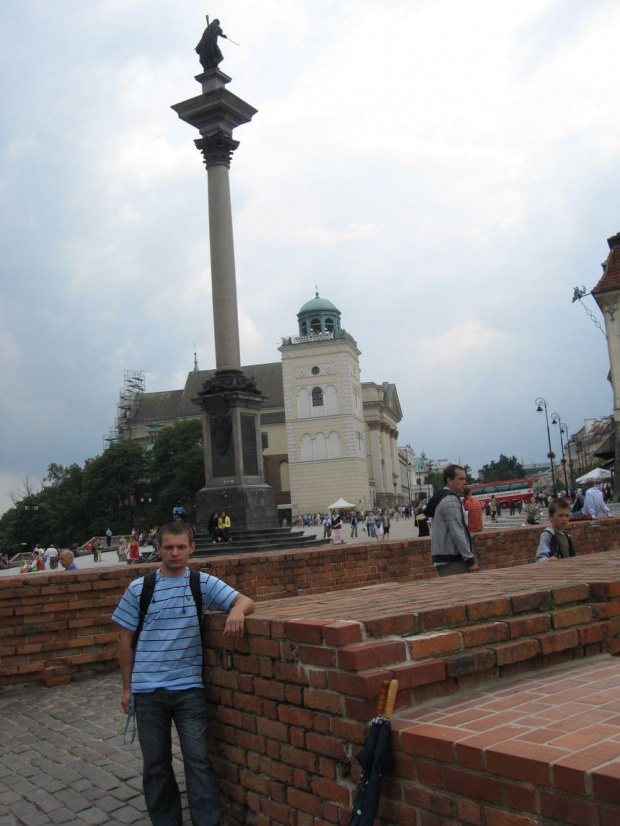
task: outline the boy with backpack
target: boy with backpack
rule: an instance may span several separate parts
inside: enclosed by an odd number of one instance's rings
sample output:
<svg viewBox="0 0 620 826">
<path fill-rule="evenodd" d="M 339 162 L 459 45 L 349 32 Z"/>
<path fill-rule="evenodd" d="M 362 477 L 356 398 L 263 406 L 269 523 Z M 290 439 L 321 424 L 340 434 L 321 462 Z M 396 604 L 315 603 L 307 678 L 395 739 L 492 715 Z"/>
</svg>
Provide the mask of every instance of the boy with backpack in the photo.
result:
<svg viewBox="0 0 620 826">
<path fill-rule="evenodd" d="M 182 809 L 180 795 L 172 767 L 171 726 L 173 719 L 177 730 L 186 769 L 187 794 L 192 822 L 201 826 L 215 826 L 220 823 L 221 812 L 217 780 L 209 761 L 207 745 L 207 712 L 202 679 L 201 621 L 206 610 L 222 610 L 228 613 L 223 634 L 235 637 L 243 636 L 245 616 L 254 610 L 254 602 L 215 577 L 201 571 L 189 571 L 188 560 L 195 547 L 192 533 L 181 520 L 164 526 L 160 531 L 157 548 L 163 562 L 159 569 L 130 583 L 112 618 L 121 628 L 119 657 L 123 686 L 121 705 L 125 713 L 134 704 L 143 761 L 143 786 L 147 807 L 153 823 L 182 826 Z"/>
<path fill-rule="evenodd" d="M 548 510 L 551 525 L 543 530 L 540 537 L 538 549 L 536 555 L 536 562 L 553 562 L 563 558 L 575 556 L 575 550 L 571 536 L 566 530 L 571 514 L 570 505 L 565 499 L 557 499 L 550 502 Z"/>
</svg>

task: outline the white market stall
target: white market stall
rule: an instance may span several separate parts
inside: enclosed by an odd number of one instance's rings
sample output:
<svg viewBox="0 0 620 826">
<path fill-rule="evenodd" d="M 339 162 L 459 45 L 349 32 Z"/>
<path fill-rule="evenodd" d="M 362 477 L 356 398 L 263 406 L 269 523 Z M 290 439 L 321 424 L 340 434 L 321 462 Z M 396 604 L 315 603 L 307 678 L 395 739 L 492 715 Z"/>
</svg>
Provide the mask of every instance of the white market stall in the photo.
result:
<svg viewBox="0 0 620 826">
<path fill-rule="evenodd" d="M 608 470 L 599 467 L 594 469 L 583 475 L 577 479 L 577 483 L 581 484 L 585 483 L 590 480 L 600 481 L 607 480 L 612 478 L 612 473 Z"/>
<path fill-rule="evenodd" d="M 328 507 L 328 510 L 332 510 L 336 509 L 343 510 L 351 509 L 355 509 L 356 506 L 353 504 L 348 502 L 342 498 L 338 499 L 338 500 Z"/>
</svg>

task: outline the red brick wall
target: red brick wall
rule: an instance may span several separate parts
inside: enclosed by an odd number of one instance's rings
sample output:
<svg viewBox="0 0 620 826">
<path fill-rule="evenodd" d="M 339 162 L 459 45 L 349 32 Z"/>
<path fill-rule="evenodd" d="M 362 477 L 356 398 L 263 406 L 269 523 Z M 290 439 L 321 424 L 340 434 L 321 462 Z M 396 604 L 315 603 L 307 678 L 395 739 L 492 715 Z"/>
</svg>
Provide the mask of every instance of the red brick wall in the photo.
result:
<svg viewBox="0 0 620 826">
<path fill-rule="evenodd" d="M 76 673 L 116 666 L 116 631 L 109 618 L 129 581 L 153 566 L 128 566 L 76 573 L 26 574 L 0 580 L 0 616 L 3 632 L 0 654 L 2 665 L 0 685 L 41 680 L 49 685 L 70 680 Z M 257 601 L 306 594 L 317 594 L 391 582 L 405 582 L 436 577 L 430 558 L 429 539 L 385 542 L 371 542 L 293 552 L 280 551 L 261 554 L 211 558 L 200 562 L 200 567 L 222 578 Z M 475 541 L 476 554 L 483 569 L 506 568 L 533 561 L 540 528 L 521 528 L 508 531 L 478 534 Z M 620 547 L 620 519 L 607 519 L 598 523 L 576 523 L 571 529 L 579 554 L 585 554 Z"/>
<path fill-rule="evenodd" d="M 538 668 L 618 650 L 620 580 L 612 583 L 556 585 L 533 591 L 534 576 L 521 592 L 504 597 L 507 580 L 485 575 L 490 597 L 448 609 L 438 607 L 438 590 L 428 596 L 428 608 L 414 613 L 407 631 L 392 632 L 394 616 L 382 626 L 377 621 L 279 620 L 275 602 L 259 608 L 256 616 L 248 618 L 246 638 L 233 641 L 222 637 L 223 617 L 212 617 L 206 639 L 209 670 L 206 691 L 212 714 L 212 754 L 226 800 L 225 826 L 245 824 L 247 809 L 255 813 L 257 826 L 276 824 L 347 824 L 359 771 L 354 756 L 364 740 L 365 725 L 373 716 L 383 680 L 399 679 L 397 709 L 415 708 L 425 701 Z M 532 811 L 550 811 L 559 797 L 541 783 L 539 789 L 510 781 L 510 777 L 488 777 L 480 757 L 464 770 L 454 765 L 453 746 L 438 736 L 423 738 L 405 731 L 411 722 L 394 723 L 395 763 L 386 780 L 377 825 L 482 823 L 483 806 L 487 823 L 527 826 L 548 821 L 531 817 Z M 584 789 L 580 796 L 570 799 L 570 810 L 598 813 L 598 805 Z M 448 586 L 442 581 L 439 589 L 462 595 L 463 584 L 456 578 Z M 607 816 L 619 817 L 620 808 L 609 806 L 605 802 Z M 302 612 L 294 599 L 289 613 Z M 599 819 L 570 822 L 599 823 Z"/>
</svg>

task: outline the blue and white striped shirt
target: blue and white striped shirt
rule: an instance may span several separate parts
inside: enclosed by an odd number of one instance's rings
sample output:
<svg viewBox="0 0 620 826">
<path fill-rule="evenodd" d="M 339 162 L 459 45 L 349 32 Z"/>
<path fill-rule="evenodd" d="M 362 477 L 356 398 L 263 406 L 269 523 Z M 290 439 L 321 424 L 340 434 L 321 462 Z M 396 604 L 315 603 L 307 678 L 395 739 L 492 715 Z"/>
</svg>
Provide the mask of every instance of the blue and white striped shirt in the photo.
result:
<svg viewBox="0 0 620 826">
<path fill-rule="evenodd" d="M 155 588 L 152 599 L 147 611 L 136 650 L 132 678 L 132 693 L 150 692 L 159 688 L 175 690 L 202 687 L 202 649 L 199 623 L 189 581 L 189 567 L 182 576 L 175 578 L 166 578 L 157 570 Z M 238 595 L 237 591 L 216 577 L 200 572 L 203 611 L 214 610 L 228 611 Z M 142 576 L 130 583 L 112 617 L 114 622 L 132 631 L 138 627 L 140 596 L 144 580 Z"/>
</svg>

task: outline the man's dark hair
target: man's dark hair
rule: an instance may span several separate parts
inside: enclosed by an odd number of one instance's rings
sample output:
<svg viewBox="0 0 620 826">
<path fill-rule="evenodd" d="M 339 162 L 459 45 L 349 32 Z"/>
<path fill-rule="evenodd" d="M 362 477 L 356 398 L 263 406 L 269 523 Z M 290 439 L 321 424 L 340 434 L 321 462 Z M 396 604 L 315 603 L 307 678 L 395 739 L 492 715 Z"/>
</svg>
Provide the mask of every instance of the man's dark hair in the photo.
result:
<svg viewBox="0 0 620 826">
<path fill-rule="evenodd" d="M 160 545 L 164 534 L 177 535 L 185 534 L 191 544 L 194 540 L 193 530 L 181 521 L 177 521 L 168 523 L 162 526 L 157 535 L 157 545 Z"/>
<path fill-rule="evenodd" d="M 454 479 L 458 470 L 465 470 L 462 466 L 455 464 L 448 464 L 444 469 L 443 473 L 443 477 L 444 485 L 446 485 L 448 481 Z"/>
<path fill-rule="evenodd" d="M 550 501 L 548 511 L 549 516 L 553 516 L 557 511 L 562 510 L 566 510 L 570 511 L 571 507 L 570 503 L 565 499 L 560 498 Z"/>
</svg>

